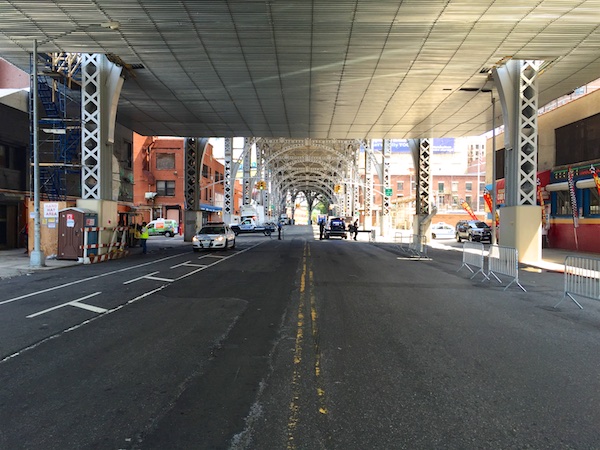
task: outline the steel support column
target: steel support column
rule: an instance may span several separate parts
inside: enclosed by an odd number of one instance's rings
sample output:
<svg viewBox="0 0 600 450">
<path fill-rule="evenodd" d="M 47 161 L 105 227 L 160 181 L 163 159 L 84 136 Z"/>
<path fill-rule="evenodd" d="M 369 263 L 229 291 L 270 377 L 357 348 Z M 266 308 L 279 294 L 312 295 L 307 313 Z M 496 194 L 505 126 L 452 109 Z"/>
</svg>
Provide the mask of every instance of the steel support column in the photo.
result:
<svg viewBox="0 0 600 450">
<path fill-rule="evenodd" d="M 368 146 L 364 146 L 365 166 L 365 175 L 364 198 L 364 229 L 370 230 L 372 227 L 372 206 L 373 184 L 372 161 L 371 154 L 372 150 L 371 150 L 370 141 Z"/>
<path fill-rule="evenodd" d="M 224 196 L 223 217 L 223 221 L 226 223 L 231 223 L 231 218 L 233 210 L 234 194 L 233 190 L 234 188 L 235 176 L 232 172 L 233 148 L 233 138 L 224 138 Z"/>
<path fill-rule="evenodd" d="M 537 261 L 541 259 L 541 212 L 536 204 L 538 112 L 538 93 L 537 78 L 542 62 L 533 60 L 512 60 L 494 70 L 493 76 L 502 107 L 505 127 L 505 206 L 500 211 L 500 243 L 517 249 L 520 261 Z"/>
<path fill-rule="evenodd" d="M 389 229 L 391 221 L 390 220 L 390 196 L 386 195 L 386 190 L 390 188 L 390 171 L 391 149 L 391 143 L 389 139 L 384 139 L 382 145 L 382 166 L 381 171 L 382 175 L 381 179 L 382 189 L 382 205 L 380 221 L 380 235 L 386 235 Z"/>
<path fill-rule="evenodd" d="M 106 56 L 101 54 L 82 54 L 82 97 L 81 101 L 82 133 L 82 199 L 118 200 L 118 191 L 115 199 L 112 187 L 112 145 L 114 141 L 114 133 L 117 105 L 123 83 L 122 68 L 108 60 Z"/>
<path fill-rule="evenodd" d="M 413 235 L 429 235 L 429 226 L 432 216 L 436 213 L 436 208 L 432 206 L 432 197 L 431 150 L 431 139 L 426 138 L 417 140 L 412 139 L 408 140 L 409 145 L 413 158 L 414 166 L 417 168 L 416 173 L 416 191 L 415 214 L 413 221 Z"/>
<path fill-rule="evenodd" d="M 538 117 L 538 98 L 537 75 L 542 61 L 510 61 L 505 65 L 495 70 L 494 77 L 502 106 L 505 126 L 505 202 L 506 206 L 525 205 L 536 205 L 536 200 Z"/>
<path fill-rule="evenodd" d="M 244 148 L 242 157 L 243 165 L 242 169 L 243 173 L 243 205 L 250 205 L 252 198 L 252 191 L 253 185 L 251 177 L 251 166 L 252 154 L 251 150 L 253 141 L 248 138 L 244 138 Z"/>
</svg>

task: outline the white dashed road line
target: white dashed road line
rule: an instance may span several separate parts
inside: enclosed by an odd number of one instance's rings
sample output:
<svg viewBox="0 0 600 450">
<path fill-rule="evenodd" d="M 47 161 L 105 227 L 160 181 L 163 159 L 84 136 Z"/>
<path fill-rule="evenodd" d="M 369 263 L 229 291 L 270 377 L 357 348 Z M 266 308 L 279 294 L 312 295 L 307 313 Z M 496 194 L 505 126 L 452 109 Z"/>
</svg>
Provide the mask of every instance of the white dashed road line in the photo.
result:
<svg viewBox="0 0 600 450">
<path fill-rule="evenodd" d="M 28 318 L 33 318 L 47 313 L 61 308 L 67 306 L 72 306 L 84 309 L 90 311 L 98 313 L 103 313 L 107 311 L 107 309 L 101 308 L 87 304 L 81 302 L 102 293 L 101 292 L 97 292 L 81 298 L 61 304 L 33 314 L 26 316 Z"/>
</svg>

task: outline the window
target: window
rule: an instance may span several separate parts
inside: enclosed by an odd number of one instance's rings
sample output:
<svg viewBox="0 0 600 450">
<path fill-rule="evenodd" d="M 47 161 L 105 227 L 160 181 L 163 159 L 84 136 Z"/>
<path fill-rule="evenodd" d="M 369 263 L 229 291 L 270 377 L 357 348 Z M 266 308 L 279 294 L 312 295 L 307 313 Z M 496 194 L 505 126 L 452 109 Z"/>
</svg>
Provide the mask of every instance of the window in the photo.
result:
<svg viewBox="0 0 600 450">
<path fill-rule="evenodd" d="M 472 196 L 468 195 L 466 196 L 465 197 L 465 201 L 471 208 L 472 206 Z"/>
<path fill-rule="evenodd" d="M 572 211 L 570 199 L 570 194 L 568 190 L 562 191 L 556 191 L 556 208 L 555 215 L 572 215 Z"/>
<path fill-rule="evenodd" d="M 588 189 L 590 194 L 589 197 L 589 214 L 592 215 L 600 215 L 600 195 L 598 192 L 597 188 Z"/>
<path fill-rule="evenodd" d="M 124 151 L 125 164 L 125 168 L 127 168 L 131 169 L 132 167 L 133 158 L 132 143 L 128 141 L 123 141 Z"/>
<path fill-rule="evenodd" d="M 8 168 L 9 166 L 9 149 L 4 145 L 0 145 L 0 167 L 4 168 Z"/>
<path fill-rule="evenodd" d="M 202 177 L 206 178 L 210 178 L 210 167 L 205 164 L 203 164 L 202 169 Z"/>
<path fill-rule="evenodd" d="M 458 192 L 458 181 L 452 181 L 452 192 L 454 193 Z"/>
<path fill-rule="evenodd" d="M 175 169 L 175 154 L 171 153 L 156 153 L 156 168 L 159 170 L 171 170 Z"/>
<path fill-rule="evenodd" d="M 444 182 L 438 182 L 438 191 L 439 193 L 443 193 L 444 191 Z"/>
<path fill-rule="evenodd" d="M 468 191 L 472 191 L 472 182 L 465 182 L 465 190 Z"/>
<path fill-rule="evenodd" d="M 219 182 L 223 180 L 224 178 L 223 174 L 217 171 L 215 171 L 215 182 Z"/>
<path fill-rule="evenodd" d="M 399 181 L 397 182 L 397 186 L 396 190 L 399 191 L 403 191 L 404 189 L 404 181 Z"/>
<path fill-rule="evenodd" d="M 175 182 L 174 180 L 170 181 L 160 181 L 160 180 L 156 182 L 157 194 L 159 196 L 175 196 Z"/>
</svg>

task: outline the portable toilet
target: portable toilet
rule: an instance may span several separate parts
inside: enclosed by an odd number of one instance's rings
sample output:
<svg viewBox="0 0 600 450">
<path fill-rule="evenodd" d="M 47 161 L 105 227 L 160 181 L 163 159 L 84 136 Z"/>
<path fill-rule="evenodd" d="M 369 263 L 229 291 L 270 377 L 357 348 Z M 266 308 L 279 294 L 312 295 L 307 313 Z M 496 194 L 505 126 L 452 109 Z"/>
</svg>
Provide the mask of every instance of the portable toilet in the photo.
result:
<svg viewBox="0 0 600 450">
<path fill-rule="evenodd" d="M 77 260 L 83 257 L 84 231 L 84 227 L 98 227 L 98 216 L 96 212 L 80 208 L 71 207 L 59 210 L 58 231 L 58 252 L 57 259 L 72 260 Z M 98 231 L 89 231 L 88 234 L 87 244 L 98 244 Z M 97 254 L 98 249 L 90 249 L 87 254 Z"/>
</svg>

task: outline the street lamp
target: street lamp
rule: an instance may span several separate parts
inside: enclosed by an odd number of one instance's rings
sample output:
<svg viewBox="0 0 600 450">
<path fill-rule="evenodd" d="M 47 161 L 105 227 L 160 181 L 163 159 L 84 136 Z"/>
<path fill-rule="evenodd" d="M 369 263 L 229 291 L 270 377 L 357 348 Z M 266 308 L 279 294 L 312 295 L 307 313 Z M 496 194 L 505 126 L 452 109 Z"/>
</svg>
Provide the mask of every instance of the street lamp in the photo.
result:
<svg viewBox="0 0 600 450">
<path fill-rule="evenodd" d="M 40 200 L 39 145 L 38 129 L 39 121 L 38 98 L 38 84 L 37 75 L 38 73 L 37 40 L 34 39 L 33 43 L 32 68 L 32 76 L 33 116 L 32 120 L 33 136 L 33 179 L 34 201 L 34 245 L 33 250 L 30 255 L 30 267 L 41 267 L 45 266 L 45 256 L 41 248 Z"/>
</svg>

